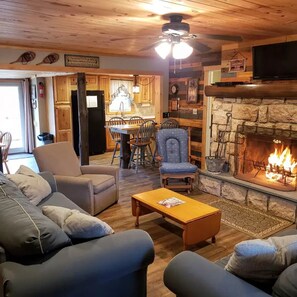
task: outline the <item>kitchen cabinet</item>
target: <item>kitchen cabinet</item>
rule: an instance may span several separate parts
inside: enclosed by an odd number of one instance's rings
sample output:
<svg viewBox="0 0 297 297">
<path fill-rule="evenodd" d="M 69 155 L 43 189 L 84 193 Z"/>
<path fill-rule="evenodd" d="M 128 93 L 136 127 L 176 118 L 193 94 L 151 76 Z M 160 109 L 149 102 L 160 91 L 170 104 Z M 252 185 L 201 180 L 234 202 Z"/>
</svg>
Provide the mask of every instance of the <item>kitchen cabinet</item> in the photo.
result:
<svg viewBox="0 0 297 297">
<path fill-rule="evenodd" d="M 91 75 L 86 75 L 86 90 L 99 90 L 98 77 L 99 76 Z M 71 90 L 76 90 L 77 88 L 77 76 L 72 76 L 70 77 L 69 78 L 70 82 Z"/>
<path fill-rule="evenodd" d="M 148 76 L 150 77 L 141 77 L 141 75 L 138 79 L 138 82 L 140 87 L 139 94 L 134 94 L 134 99 L 136 103 L 147 103 L 152 104 L 153 102 L 153 91 L 154 77 Z"/>
<path fill-rule="evenodd" d="M 54 79 L 54 98 L 55 120 L 55 127 L 56 129 L 55 134 L 55 138 L 56 142 L 65 141 L 72 142 L 72 129 L 71 102 L 70 85 L 68 76 L 55 76 Z"/>
<path fill-rule="evenodd" d="M 109 103 L 110 97 L 110 80 L 109 76 L 100 76 L 99 79 L 99 86 L 100 90 L 103 90 L 104 92 L 105 99 L 105 103 Z"/>
<path fill-rule="evenodd" d="M 112 138 L 108 128 L 106 128 L 106 150 L 109 151 L 113 151 L 114 147 L 115 147 L 115 143 Z"/>
</svg>

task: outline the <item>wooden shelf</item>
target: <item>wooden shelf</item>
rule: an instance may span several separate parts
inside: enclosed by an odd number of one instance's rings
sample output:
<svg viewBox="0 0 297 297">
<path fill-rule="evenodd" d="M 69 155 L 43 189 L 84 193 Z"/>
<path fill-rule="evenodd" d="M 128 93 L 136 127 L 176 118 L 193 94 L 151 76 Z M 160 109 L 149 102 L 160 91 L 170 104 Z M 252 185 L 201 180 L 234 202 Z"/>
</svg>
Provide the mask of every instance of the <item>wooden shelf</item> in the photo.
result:
<svg viewBox="0 0 297 297">
<path fill-rule="evenodd" d="M 222 97 L 229 98 L 239 98 L 237 97 L 244 98 L 291 98 L 293 97 L 297 99 L 297 85 L 296 81 L 293 83 L 281 83 L 253 84 L 239 85 L 227 87 L 211 86 L 205 86 L 205 92 L 206 96 Z"/>
</svg>

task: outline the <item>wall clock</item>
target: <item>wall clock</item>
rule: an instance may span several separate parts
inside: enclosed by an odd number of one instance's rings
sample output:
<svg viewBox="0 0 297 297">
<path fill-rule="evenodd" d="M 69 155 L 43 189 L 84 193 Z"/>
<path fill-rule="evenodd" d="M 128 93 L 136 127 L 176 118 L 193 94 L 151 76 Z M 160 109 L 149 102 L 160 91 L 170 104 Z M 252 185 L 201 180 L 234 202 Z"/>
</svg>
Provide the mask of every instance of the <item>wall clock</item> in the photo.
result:
<svg viewBox="0 0 297 297">
<path fill-rule="evenodd" d="M 177 84 L 173 84 L 171 87 L 171 94 L 176 95 L 177 95 L 179 88 L 178 90 L 178 85 Z"/>
</svg>

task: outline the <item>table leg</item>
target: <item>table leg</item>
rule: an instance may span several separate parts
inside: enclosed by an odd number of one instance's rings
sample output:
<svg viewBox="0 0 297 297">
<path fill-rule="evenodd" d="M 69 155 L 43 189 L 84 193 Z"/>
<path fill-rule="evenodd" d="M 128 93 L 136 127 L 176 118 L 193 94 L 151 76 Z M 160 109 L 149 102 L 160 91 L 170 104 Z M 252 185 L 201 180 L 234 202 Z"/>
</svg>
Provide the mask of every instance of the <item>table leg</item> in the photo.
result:
<svg viewBox="0 0 297 297">
<path fill-rule="evenodd" d="M 130 158 L 131 153 L 130 144 L 128 143 L 130 139 L 130 135 L 128 134 L 121 134 L 121 144 L 120 149 L 121 159 L 121 168 L 126 169 L 127 169 L 129 164 Z"/>
<path fill-rule="evenodd" d="M 136 217 L 135 226 L 138 227 L 139 225 L 139 221 L 140 209 L 140 205 L 139 201 L 136 201 Z"/>
<path fill-rule="evenodd" d="M 2 153 L 2 149 L 0 146 L 0 171 L 3 172 L 3 164 Z"/>
</svg>

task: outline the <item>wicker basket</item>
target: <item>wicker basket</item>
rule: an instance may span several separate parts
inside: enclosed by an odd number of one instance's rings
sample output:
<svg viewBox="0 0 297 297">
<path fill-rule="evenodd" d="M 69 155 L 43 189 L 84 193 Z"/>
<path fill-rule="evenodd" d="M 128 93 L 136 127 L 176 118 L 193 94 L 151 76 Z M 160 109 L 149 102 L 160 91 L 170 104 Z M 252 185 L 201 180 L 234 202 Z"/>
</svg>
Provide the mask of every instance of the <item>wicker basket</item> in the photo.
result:
<svg viewBox="0 0 297 297">
<path fill-rule="evenodd" d="M 214 173 L 218 173 L 222 172 L 223 166 L 225 162 L 225 158 L 216 157 L 208 156 L 204 159 L 206 159 L 206 164 L 207 170 Z"/>
</svg>

